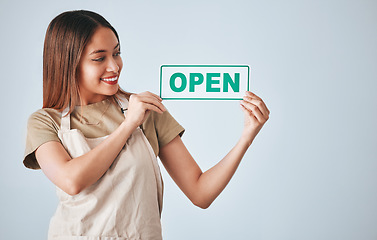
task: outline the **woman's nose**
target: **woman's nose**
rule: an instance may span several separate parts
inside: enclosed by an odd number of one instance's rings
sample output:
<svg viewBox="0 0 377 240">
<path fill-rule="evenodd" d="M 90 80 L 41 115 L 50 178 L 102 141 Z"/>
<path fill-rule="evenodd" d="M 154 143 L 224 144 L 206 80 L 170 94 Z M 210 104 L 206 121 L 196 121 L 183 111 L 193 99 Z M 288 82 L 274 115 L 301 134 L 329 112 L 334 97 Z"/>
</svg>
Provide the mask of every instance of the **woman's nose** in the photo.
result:
<svg viewBox="0 0 377 240">
<path fill-rule="evenodd" d="M 119 71 L 119 67 L 116 61 L 114 60 L 116 59 L 111 58 L 108 62 L 106 71 L 111 72 L 117 72 Z"/>
</svg>

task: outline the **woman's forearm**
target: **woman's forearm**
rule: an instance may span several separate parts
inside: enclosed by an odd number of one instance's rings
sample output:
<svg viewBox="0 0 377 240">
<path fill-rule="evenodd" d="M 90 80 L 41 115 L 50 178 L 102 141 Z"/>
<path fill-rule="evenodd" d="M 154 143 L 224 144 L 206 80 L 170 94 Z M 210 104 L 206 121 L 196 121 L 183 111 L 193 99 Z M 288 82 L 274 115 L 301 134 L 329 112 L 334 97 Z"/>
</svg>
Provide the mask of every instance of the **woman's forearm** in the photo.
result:
<svg viewBox="0 0 377 240">
<path fill-rule="evenodd" d="M 248 138 L 241 137 L 237 143 L 224 158 L 211 168 L 201 174 L 198 180 L 197 185 L 198 192 L 197 197 L 198 199 L 196 204 L 203 208 L 208 208 L 211 204 L 223 190 L 229 182 L 236 171 L 243 157 L 252 142 Z"/>
<path fill-rule="evenodd" d="M 135 128 L 127 125 L 123 122 L 116 130 L 97 146 L 87 153 L 79 157 L 69 160 L 63 170 L 70 175 L 68 176 L 72 181 L 73 186 L 75 186 L 76 191 L 73 192 L 76 194 L 82 190 L 96 182 L 108 169 L 111 165 L 125 144 L 127 140 L 131 135 Z"/>
<path fill-rule="evenodd" d="M 105 173 L 121 150 L 135 128 L 134 127 L 123 122 L 119 127 L 102 142 L 97 146 L 88 152 L 76 158 L 71 158 L 59 142 L 48 142 L 39 147 L 36 151 L 36 157 L 43 171 L 54 184 L 70 195 L 75 195 L 94 183 Z"/>
</svg>

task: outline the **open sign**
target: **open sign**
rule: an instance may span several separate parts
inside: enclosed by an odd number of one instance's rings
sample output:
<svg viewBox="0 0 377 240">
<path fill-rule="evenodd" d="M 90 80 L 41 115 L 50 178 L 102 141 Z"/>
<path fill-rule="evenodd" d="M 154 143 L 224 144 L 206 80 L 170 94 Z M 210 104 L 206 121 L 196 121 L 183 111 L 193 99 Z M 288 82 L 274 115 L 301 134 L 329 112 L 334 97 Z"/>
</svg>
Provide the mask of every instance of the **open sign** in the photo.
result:
<svg viewBox="0 0 377 240">
<path fill-rule="evenodd" d="M 181 100 L 241 100 L 245 92 L 249 90 L 249 66 L 245 65 L 162 65 L 160 73 L 160 96 L 162 99 Z"/>
</svg>

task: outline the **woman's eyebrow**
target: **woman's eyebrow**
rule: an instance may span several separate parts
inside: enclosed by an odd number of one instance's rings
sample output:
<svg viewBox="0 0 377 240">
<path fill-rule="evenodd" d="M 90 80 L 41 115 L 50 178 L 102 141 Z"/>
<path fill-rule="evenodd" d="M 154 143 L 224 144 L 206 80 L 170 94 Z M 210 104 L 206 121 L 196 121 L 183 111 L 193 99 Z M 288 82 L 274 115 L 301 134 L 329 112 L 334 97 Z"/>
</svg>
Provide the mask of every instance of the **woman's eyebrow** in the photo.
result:
<svg viewBox="0 0 377 240">
<path fill-rule="evenodd" d="M 95 50 L 88 55 L 91 55 L 103 52 L 108 52 L 105 50 L 99 49 L 101 50 Z M 119 47 L 119 43 L 117 43 L 117 45 L 113 48 L 115 49 Z"/>
</svg>

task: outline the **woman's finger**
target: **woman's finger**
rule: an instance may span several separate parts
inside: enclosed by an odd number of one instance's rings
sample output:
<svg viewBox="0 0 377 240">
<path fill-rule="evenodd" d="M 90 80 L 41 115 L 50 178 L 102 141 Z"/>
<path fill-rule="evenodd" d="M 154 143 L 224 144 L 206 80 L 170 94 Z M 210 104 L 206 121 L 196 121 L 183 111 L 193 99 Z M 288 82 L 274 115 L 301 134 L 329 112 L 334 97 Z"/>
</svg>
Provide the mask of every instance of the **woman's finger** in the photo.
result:
<svg viewBox="0 0 377 240">
<path fill-rule="evenodd" d="M 250 91 L 246 91 L 245 94 L 247 96 L 255 98 L 261 99 L 261 98 L 257 96 L 257 95 Z"/>
<path fill-rule="evenodd" d="M 166 109 L 159 99 L 154 96 L 150 94 L 136 94 L 138 95 L 133 95 L 133 100 L 137 101 L 137 102 L 149 104 L 153 105 L 159 108 L 162 112 L 166 111 Z"/>
<path fill-rule="evenodd" d="M 159 100 L 152 96 L 141 96 L 140 99 L 141 102 L 153 105 L 157 107 L 163 111 L 163 112 L 167 110 L 166 109 L 164 105 Z"/>
<path fill-rule="evenodd" d="M 248 91 L 246 91 L 245 96 L 246 97 L 254 99 L 256 99 L 262 102 L 262 103 L 266 109 L 269 115 L 270 113 L 270 112 L 263 100 L 258 96 L 252 92 Z"/>
<path fill-rule="evenodd" d="M 152 96 L 159 100 L 160 101 L 162 101 L 162 99 L 157 95 L 151 92 L 147 91 L 142 93 L 139 94 L 139 95 Z"/>
<path fill-rule="evenodd" d="M 254 115 L 252 112 L 253 111 L 250 111 L 244 106 L 240 103 L 240 108 L 241 106 L 242 111 L 250 117 L 256 118 L 255 119 L 257 122 L 258 120 Z"/>
<path fill-rule="evenodd" d="M 257 106 L 262 113 L 266 118 L 268 117 L 270 113 L 267 107 L 264 102 L 260 99 L 254 98 L 248 97 L 250 96 L 246 96 L 245 95 L 244 100 L 253 104 Z"/>
<path fill-rule="evenodd" d="M 257 120 L 261 123 L 262 123 L 266 122 L 266 118 L 264 117 L 262 113 L 257 106 L 247 101 L 243 100 L 241 100 L 241 105 L 247 109 L 248 111 L 252 112 L 252 113 Z"/>
<path fill-rule="evenodd" d="M 160 113 L 161 113 L 161 114 L 165 111 L 160 108 L 152 104 L 150 104 L 144 103 L 144 107 L 146 108 L 146 112 L 149 111 L 154 111 L 158 113 Z"/>
</svg>

